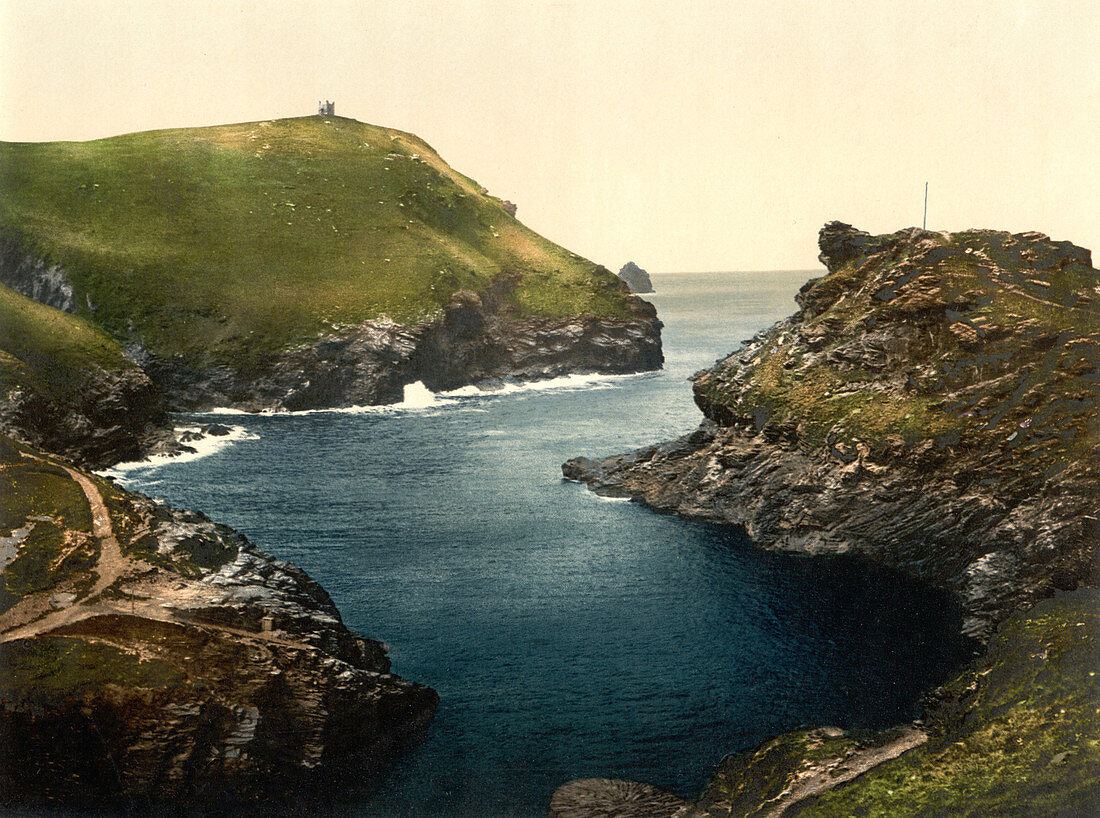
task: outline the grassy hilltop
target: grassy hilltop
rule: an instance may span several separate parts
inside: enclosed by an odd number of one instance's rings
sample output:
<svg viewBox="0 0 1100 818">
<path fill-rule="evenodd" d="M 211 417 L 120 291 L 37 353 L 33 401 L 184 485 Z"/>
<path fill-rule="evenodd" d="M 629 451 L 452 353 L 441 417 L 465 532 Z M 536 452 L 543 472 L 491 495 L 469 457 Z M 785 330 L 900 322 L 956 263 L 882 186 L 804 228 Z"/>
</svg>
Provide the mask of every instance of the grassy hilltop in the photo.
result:
<svg viewBox="0 0 1100 818">
<path fill-rule="evenodd" d="M 244 361 L 341 326 L 385 315 L 407 324 L 438 310 L 458 289 L 482 290 L 502 272 L 522 277 L 512 296 L 516 315 L 626 315 L 625 298 L 615 277 L 527 229 L 472 180 L 452 170 L 425 142 L 410 134 L 338 117 L 311 116 L 215 127 L 147 132 L 82 143 L 0 143 L 0 232 L 33 255 L 64 266 L 73 284 L 79 312 L 120 340 L 139 341 L 160 358 L 180 355 L 193 364 Z"/>
</svg>

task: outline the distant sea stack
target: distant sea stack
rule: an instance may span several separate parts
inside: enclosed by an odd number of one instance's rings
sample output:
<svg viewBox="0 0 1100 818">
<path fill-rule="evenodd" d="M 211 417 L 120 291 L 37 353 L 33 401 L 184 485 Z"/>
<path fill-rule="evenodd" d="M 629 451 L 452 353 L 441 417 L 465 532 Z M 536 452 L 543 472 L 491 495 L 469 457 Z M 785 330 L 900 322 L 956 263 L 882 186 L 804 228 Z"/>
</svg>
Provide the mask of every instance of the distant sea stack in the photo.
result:
<svg viewBox="0 0 1100 818">
<path fill-rule="evenodd" d="M 433 149 L 414 135 L 332 115 L 134 134 L 83 143 L 0 143 L 0 281 L 18 293 L 74 315 L 100 332 L 160 389 L 164 409 L 300 409 L 399 402 L 406 384 L 421 380 L 433 391 L 494 379 L 539 379 L 574 373 L 620 374 L 661 368 L 660 323 L 652 306 L 637 298 L 611 272 L 535 234 L 515 219 L 515 205 L 490 195 L 474 181 L 451 169 Z"/>
<path fill-rule="evenodd" d="M 705 418 L 696 432 L 618 457 L 569 460 L 563 474 L 603 494 L 633 498 L 661 511 L 738 526 L 762 547 L 814 555 L 859 554 L 956 593 L 968 613 L 963 629 L 987 647 L 978 662 L 929 698 L 925 721 L 872 737 L 854 737 L 828 727 L 791 733 L 727 759 L 690 815 L 1025 814 L 1097 814 L 1100 723 L 1096 702 L 1098 543 L 1100 539 L 1100 275 L 1088 250 L 1035 232 L 1014 234 L 986 229 L 944 234 L 913 228 L 878 237 L 832 221 L 818 235 L 825 276 L 806 283 L 796 297 L 800 310 L 694 377 L 694 398 Z M 1033 716 L 1057 712 L 1054 722 Z"/>
<path fill-rule="evenodd" d="M 639 294 L 653 293 L 654 291 L 650 277 L 647 271 L 641 268 L 632 261 L 629 261 L 619 270 L 618 275 L 622 280 L 626 282 L 632 293 Z"/>
</svg>

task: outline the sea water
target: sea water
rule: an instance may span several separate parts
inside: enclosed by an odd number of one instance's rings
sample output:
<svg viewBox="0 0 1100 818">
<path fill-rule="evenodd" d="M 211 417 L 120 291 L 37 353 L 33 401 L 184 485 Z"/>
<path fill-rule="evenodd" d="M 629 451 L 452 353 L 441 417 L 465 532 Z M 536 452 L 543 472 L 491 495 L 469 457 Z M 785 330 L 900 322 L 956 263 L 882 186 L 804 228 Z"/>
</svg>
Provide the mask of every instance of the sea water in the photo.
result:
<svg viewBox="0 0 1100 818">
<path fill-rule="evenodd" d="M 697 795 L 722 756 L 803 724 L 876 729 L 911 717 L 920 694 L 943 679 L 966 653 L 957 633 L 960 613 L 944 595 L 861 561 L 781 555 L 763 551 L 734 530 L 660 515 L 632 502 L 607 501 L 561 478 L 560 463 L 572 456 L 610 455 L 691 432 L 700 419 L 686 378 L 796 308 L 792 296 L 812 272 L 656 275 L 653 300 L 664 323 L 665 369 L 659 373 L 620 377 L 577 376 L 487 393 L 471 388 L 438 396 L 412 385 L 401 405 L 272 415 L 183 416 L 181 423 L 222 422 L 233 430 L 192 457 L 146 463 L 115 472 L 125 485 L 233 525 L 271 553 L 301 565 L 329 591 L 351 629 L 388 643 L 395 673 L 436 688 L 442 702 L 425 742 L 400 759 L 380 788 L 345 805 L 352 815 L 544 815 L 553 788 L 575 777 L 606 776 L 643 780 L 688 797 Z"/>
</svg>

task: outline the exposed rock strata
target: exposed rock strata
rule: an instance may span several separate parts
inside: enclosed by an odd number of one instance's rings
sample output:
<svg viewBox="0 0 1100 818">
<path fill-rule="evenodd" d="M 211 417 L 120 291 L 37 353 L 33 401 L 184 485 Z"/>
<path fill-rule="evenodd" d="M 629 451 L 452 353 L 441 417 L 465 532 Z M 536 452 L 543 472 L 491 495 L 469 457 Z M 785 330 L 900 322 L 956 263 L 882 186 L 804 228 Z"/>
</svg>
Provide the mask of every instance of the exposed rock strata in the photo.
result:
<svg viewBox="0 0 1100 818">
<path fill-rule="evenodd" d="M 1100 491 L 1100 277 L 1087 250 L 1037 234 L 982 231 L 948 234 L 912 230 L 876 237 L 834 221 L 821 230 L 819 244 L 828 275 L 801 288 L 798 311 L 693 378 L 695 399 L 706 418 L 694 434 L 602 461 L 579 458 L 564 464 L 563 473 L 602 493 L 635 498 L 661 511 L 740 526 L 761 546 L 812 554 L 857 552 L 957 592 L 969 612 L 966 632 L 991 641 L 976 665 L 933 694 L 926 723 L 857 739 L 833 728 L 792 732 L 727 759 L 690 812 L 691 816 L 907 814 L 1059 815 L 1094 814 L 1100 803 L 1094 777 L 1100 743 L 1095 700 L 1096 618 Z M 622 802 L 606 806 L 607 814 L 631 814 Z"/>
<path fill-rule="evenodd" d="M 76 305 L 73 286 L 64 267 L 40 258 L 29 252 L 18 242 L 0 235 L 0 281 L 18 292 L 43 304 L 71 313 L 75 313 Z"/>
<path fill-rule="evenodd" d="M 162 385 L 174 409 L 203 410 L 223 405 L 253 411 L 268 409 L 295 410 L 353 405 L 372 405 L 401 402 L 405 384 L 421 381 L 433 392 L 500 380 L 538 380 L 576 373 L 623 374 L 660 368 L 663 362 L 660 339 L 661 324 L 652 305 L 637 298 L 628 299 L 629 317 L 611 318 L 584 315 L 563 319 L 514 316 L 506 301 L 515 281 L 502 279 L 485 293 L 459 291 L 439 314 L 411 327 L 384 320 L 368 321 L 270 356 L 245 370 L 222 366 L 198 371 L 181 363 L 157 360 L 139 347 L 130 347 L 128 355 Z"/>
<path fill-rule="evenodd" d="M 95 523 L 93 535 L 61 530 L 48 575 L 0 615 L 0 804 L 9 809 L 45 804 L 120 805 L 147 810 L 160 805 L 232 808 L 264 801 L 282 804 L 295 793 L 314 807 L 325 795 L 315 787 L 340 770 L 357 786 L 365 786 L 382 774 L 392 754 L 424 731 L 439 699 L 432 690 L 394 676 L 382 645 L 349 632 L 328 594 L 301 569 L 267 555 L 238 534 L 195 513 L 175 510 L 109 486 L 39 455 L 24 456 L 8 444 L 4 469 L 27 471 L 26 480 L 55 488 L 32 499 L 29 522 L 63 519 L 47 498 L 61 495 L 69 475 L 83 485 Z M 30 553 L 4 568 L 25 576 Z M 85 560 L 91 571 L 64 568 L 73 559 Z"/>
<path fill-rule="evenodd" d="M 565 477 L 584 481 L 597 492 L 634 497 L 660 510 L 741 526 L 763 547 L 818 554 L 855 552 L 866 555 L 959 593 L 970 612 L 968 632 L 985 637 L 997 619 L 1025 603 L 1096 580 L 1094 550 L 1100 531 L 1096 511 L 1100 495 L 1097 410 L 1100 406 L 1100 318 L 1094 300 L 1100 280 L 1087 251 L 1034 234 L 1013 235 L 989 231 L 950 235 L 911 230 L 877 238 L 834 222 L 821 231 L 821 251 L 830 274 L 801 288 L 799 313 L 753 338 L 732 355 L 694 377 L 695 398 L 706 418 L 697 431 L 679 440 L 604 460 L 574 459 L 563 466 Z"/>
</svg>

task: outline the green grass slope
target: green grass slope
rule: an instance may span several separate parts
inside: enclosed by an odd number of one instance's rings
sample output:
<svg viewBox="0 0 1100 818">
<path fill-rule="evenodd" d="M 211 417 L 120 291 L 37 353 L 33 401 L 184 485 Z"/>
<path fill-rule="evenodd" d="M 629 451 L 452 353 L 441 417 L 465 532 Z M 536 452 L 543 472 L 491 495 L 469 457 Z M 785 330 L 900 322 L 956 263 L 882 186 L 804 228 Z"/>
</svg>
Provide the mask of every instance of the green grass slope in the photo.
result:
<svg viewBox="0 0 1100 818">
<path fill-rule="evenodd" d="M 77 399 L 76 391 L 84 381 L 86 373 L 95 369 L 118 370 L 136 369 L 135 365 L 124 359 L 119 343 L 85 320 L 38 303 L 0 284 L 0 394 L 6 394 L 13 389 L 33 391 L 49 399 L 70 403 Z"/>
<path fill-rule="evenodd" d="M 1100 690 L 1097 636 L 1100 631 L 1100 597 L 1094 589 L 1084 589 L 1045 602 L 1007 621 L 975 668 L 947 688 L 945 695 L 958 700 L 958 712 L 930 742 L 827 794 L 792 814 L 820 816 L 893 815 L 900 816 L 1073 816 L 1096 815 L 1100 805 Z"/>
<path fill-rule="evenodd" d="M 522 276 L 513 296 L 516 313 L 555 317 L 585 313 L 606 316 L 625 315 L 625 296 L 612 275 L 526 229 L 470 179 L 452 170 L 428 145 L 413 135 L 338 117 L 309 117 L 215 127 L 147 132 L 82 143 L 0 143 L 0 232 L 34 255 L 66 267 L 82 312 L 118 339 L 140 341 L 158 357 L 181 355 L 190 363 L 241 362 L 338 327 L 385 315 L 402 323 L 414 322 L 443 306 L 458 288 L 481 290 L 501 272 Z"/>
</svg>

